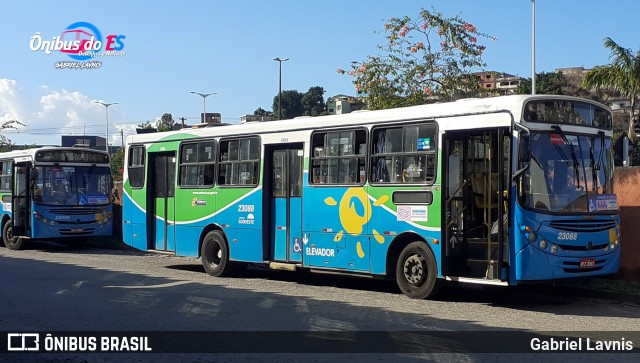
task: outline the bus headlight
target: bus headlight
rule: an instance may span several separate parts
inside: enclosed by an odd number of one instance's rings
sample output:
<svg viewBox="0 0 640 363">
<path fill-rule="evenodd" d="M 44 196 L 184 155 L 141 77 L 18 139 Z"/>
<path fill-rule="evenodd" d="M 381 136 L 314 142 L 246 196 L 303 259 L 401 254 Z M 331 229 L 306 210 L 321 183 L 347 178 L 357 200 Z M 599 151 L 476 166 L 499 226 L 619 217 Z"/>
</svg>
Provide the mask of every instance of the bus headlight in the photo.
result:
<svg viewBox="0 0 640 363">
<path fill-rule="evenodd" d="M 34 212 L 34 217 L 39 220 L 42 218 L 42 215 L 37 212 Z"/>
<path fill-rule="evenodd" d="M 543 250 L 546 249 L 547 245 L 547 241 L 545 240 L 540 240 L 538 244 L 539 248 Z"/>
<path fill-rule="evenodd" d="M 535 242 L 537 239 L 537 235 L 535 231 L 529 226 L 526 225 L 521 227 L 521 231 L 524 232 L 525 238 L 530 242 Z"/>
<path fill-rule="evenodd" d="M 50 223 L 51 226 L 53 226 L 57 223 L 55 221 L 51 220 Z"/>
<path fill-rule="evenodd" d="M 557 252 L 558 246 L 554 244 L 551 244 L 550 251 L 552 254 L 556 254 Z"/>
<path fill-rule="evenodd" d="M 49 222 L 47 218 L 43 218 L 42 220 L 44 224 L 48 224 L 48 222 Z"/>
</svg>

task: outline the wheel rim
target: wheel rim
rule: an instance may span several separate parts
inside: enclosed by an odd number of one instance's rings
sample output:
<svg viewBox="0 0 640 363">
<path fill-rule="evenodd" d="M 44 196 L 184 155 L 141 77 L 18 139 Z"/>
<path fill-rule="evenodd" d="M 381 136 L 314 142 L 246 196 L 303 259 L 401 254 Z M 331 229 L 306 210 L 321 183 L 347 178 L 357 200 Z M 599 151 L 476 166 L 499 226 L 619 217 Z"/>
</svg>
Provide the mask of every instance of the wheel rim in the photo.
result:
<svg viewBox="0 0 640 363">
<path fill-rule="evenodd" d="M 222 257 L 222 251 L 218 243 L 214 243 L 211 247 L 210 252 L 207 256 L 207 262 L 210 266 L 215 267 L 216 267 L 220 264 Z"/>
<path fill-rule="evenodd" d="M 9 245 L 13 246 L 14 245 L 17 243 L 17 237 L 13 236 L 12 231 L 12 227 L 10 226 L 6 229 L 4 239 L 5 237 L 5 241 L 7 241 Z"/>
<path fill-rule="evenodd" d="M 406 258 L 404 264 L 403 268 L 404 274 L 406 281 L 415 286 L 419 286 L 425 281 L 426 277 L 426 263 L 424 257 L 419 254 L 412 254 Z"/>
</svg>

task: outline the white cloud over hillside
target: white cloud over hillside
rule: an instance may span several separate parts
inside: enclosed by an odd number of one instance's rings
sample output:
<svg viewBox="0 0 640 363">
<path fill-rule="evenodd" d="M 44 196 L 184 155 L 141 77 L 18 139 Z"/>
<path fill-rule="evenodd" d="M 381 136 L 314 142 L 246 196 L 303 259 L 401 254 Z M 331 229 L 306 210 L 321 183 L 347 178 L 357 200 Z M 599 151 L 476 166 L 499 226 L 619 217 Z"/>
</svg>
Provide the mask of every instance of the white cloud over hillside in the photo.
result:
<svg viewBox="0 0 640 363">
<path fill-rule="evenodd" d="M 6 136 L 17 144 L 60 144 L 60 135 L 96 135 L 104 137 L 106 132 L 106 118 L 104 106 L 94 103 L 99 100 L 93 99 L 78 91 L 71 91 L 64 89 L 55 90 L 43 85 L 33 92 L 24 88 L 15 80 L 0 77 L 0 123 L 12 120 L 16 120 L 26 125 L 18 130 L 7 130 L 3 131 Z M 123 117 L 121 112 L 115 107 L 109 107 L 109 125 L 110 143 L 117 145 L 121 144 L 120 129 L 124 129 L 126 134 L 132 133 L 135 126 L 125 124 L 121 121 Z"/>
</svg>

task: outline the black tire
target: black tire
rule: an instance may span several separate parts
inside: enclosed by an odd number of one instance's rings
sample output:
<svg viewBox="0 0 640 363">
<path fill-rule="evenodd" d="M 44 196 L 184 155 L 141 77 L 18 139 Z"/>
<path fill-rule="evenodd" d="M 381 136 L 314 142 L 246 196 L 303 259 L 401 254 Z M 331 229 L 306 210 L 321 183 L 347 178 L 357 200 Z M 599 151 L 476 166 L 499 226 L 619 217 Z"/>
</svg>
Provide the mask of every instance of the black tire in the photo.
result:
<svg viewBox="0 0 640 363">
<path fill-rule="evenodd" d="M 425 299 L 433 296 L 438 292 L 441 282 L 437 280 L 437 266 L 435 257 L 431 251 L 424 242 L 412 242 L 403 249 L 398 258 L 396 266 L 396 281 L 401 291 L 407 296 L 414 299 Z"/>
<path fill-rule="evenodd" d="M 229 251 L 222 233 L 218 231 L 210 231 L 205 237 L 201 249 L 201 255 L 203 267 L 208 274 L 212 276 L 221 277 L 230 275 L 234 269 L 234 263 L 229 260 Z"/>
<path fill-rule="evenodd" d="M 15 250 L 19 250 L 24 247 L 25 241 L 23 238 L 13 236 L 12 231 L 12 220 L 7 220 L 2 229 L 2 237 L 4 244 L 8 249 Z"/>
</svg>

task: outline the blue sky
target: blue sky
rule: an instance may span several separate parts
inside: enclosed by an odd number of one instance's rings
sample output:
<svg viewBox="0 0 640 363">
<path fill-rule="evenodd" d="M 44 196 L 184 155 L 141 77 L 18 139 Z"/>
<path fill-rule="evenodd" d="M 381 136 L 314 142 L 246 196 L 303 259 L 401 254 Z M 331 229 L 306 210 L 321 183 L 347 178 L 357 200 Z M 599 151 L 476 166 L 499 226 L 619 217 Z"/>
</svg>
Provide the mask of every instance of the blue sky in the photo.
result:
<svg viewBox="0 0 640 363">
<path fill-rule="evenodd" d="M 105 108 L 94 101 L 119 102 L 109 109 L 110 143 L 121 145 L 120 128 L 126 135 L 134 133 L 134 126 L 148 120 L 153 122 L 164 113 L 171 113 L 176 118 L 187 117 L 187 123 L 198 123 L 203 99 L 188 92 L 218 92 L 207 99 L 207 112 L 221 112 L 224 122 L 238 123 L 241 115 L 250 114 L 259 107 L 270 110 L 273 98 L 278 93 L 278 63 L 273 61 L 274 56 L 291 58 L 283 66 L 283 90 L 293 89 L 304 92 L 313 86 L 322 86 L 326 91 L 325 98 L 337 94 L 356 94 L 351 78 L 336 73 L 337 67 L 348 68 L 351 62 L 378 53 L 376 46 L 384 43 L 383 24 L 389 17 L 416 16 L 421 8 L 434 8 L 448 16 L 458 15 L 498 40 L 485 42 L 487 49 L 484 55 L 487 70 L 503 71 L 525 77 L 531 77 L 531 0 L 404 0 L 318 1 L 286 0 L 148 1 L 19 1 L 3 3 L 0 33 L 0 122 L 16 119 L 27 125 L 18 132 L 4 132 L 15 143 L 59 144 L 61 135 L 106 134 Z M 620 0 L 608 2 L 596 0 L 536 0 L 536 72 L 576 66 L 590 67 L 608 63 L 609 52 L 601 45 L 607 35 L 623 46 L 637 50 L 640 44 L 634 25 L 640 12 L 640 0 Z M 46 41 L 58 36 L 70 25 L 77 22 L 90 22 L 104 35 L 122 35 L 124 57 L 101 57 L 102 67 L 98 69 L 55 69 L 55 62 L 73 60 L 58 51 L 51 54 L 30 50 L 30 38 L 38 31 Z"/>
</svg>

